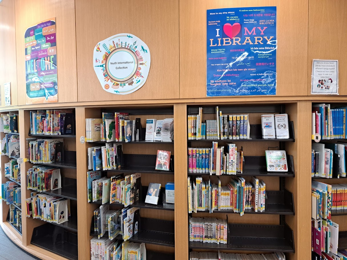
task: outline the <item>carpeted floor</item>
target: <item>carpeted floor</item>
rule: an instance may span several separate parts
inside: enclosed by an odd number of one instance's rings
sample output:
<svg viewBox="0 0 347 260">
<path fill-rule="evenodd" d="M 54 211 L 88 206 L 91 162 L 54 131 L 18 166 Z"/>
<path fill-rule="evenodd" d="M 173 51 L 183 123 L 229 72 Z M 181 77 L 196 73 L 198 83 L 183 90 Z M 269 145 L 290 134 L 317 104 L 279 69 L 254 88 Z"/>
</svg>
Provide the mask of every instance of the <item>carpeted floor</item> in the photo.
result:
<svg viewBox="0 0 347 260">
<path fill-rule="evenodd" d="M 31 256 L 27 254 L 21 249 L 14 244 L 6 235 L 3 231 L 1 227 L 0 228 L 0 260 L 34 260 L 38 259 Z"/>
</svg>

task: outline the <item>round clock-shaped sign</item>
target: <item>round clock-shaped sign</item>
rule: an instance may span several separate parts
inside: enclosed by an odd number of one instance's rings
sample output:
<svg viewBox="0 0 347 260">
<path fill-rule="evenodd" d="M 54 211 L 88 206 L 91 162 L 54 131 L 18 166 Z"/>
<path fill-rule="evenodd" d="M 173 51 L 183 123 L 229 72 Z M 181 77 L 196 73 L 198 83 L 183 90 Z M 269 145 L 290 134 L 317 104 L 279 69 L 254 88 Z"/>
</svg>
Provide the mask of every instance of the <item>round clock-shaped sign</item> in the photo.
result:
<svg viewBox="0 0 347 260">
<path fill-rule="evenodd" d="M 110 93 L 124 95 L 129 94 L 139 89 L 145 84 L 150 68 L 150 52 L 148 46 L 139 38 L 131 34 L 118 34 L 100 42 L 95 46 L 93 59 L 94 69 L 103 89 Z"/>
</svg>

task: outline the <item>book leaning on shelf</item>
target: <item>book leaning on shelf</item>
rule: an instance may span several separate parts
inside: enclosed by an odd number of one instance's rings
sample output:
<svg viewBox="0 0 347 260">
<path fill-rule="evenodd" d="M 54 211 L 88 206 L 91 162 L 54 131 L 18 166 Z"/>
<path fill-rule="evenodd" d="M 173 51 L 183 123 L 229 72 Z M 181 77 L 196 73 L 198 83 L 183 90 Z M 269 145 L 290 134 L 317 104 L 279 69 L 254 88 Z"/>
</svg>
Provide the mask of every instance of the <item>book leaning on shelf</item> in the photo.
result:
<svg viewBox="0 0 347 260">
<path fill-rule="evenodd" d="M 265 211 L 266 190 L 266 184 L 262 181 L 254 177 L 252 178 L 252 182 L 246 182 L 244 178 L 233 179 L 225 186 L 221 186 L 221 180 L 218 181 L 218 184 L 212 184 L 210 180 L 204 181 L 201 177 L 197 177 L 194 182 L 188 176 L 188 213 L 196 213 L 200 211 L 205 212 L 213 213 L 214 211 L 223 212 L 223 210 L 238 213 L 242 216 L 246 211 L 263 212 Z"/>
<path fill-rule="evenodd" d="M 243 147 L 238 151 L 236 144 L 228 144 L 225 148 L 224 146 L 218 147 L 218 142 L 212 142 L 212 148 L 188 148 L 188 157 L 189 173 L 200 173 L 214 175 L 221 175 L 225 174 L 230 175 L 235 175 L 238 173 L 242 174 L 244 166 L 244 160 Z"/>
<path fill-rule="evenodd" d="M 26 207 L 27 217 L 31 217 L 35 219 L 40 219 L 47 222 L 53 222 L 59 224 L 61 224 L 68 221 L 68 217 L 70 217 L 70 200 L 58 197 L 42 194 L 37 194 L 33 193 L 31 197 L 26 199 Z"/>
<path fill-rule="evenodd" d="M 217 252 L 197 252 L 193 251 L 191 252 L 190 253 L 190 260 L 229 260 L 233 259 L 248 260 L 286 260 L 285 254 L 281 252 L 270 253 L 262 254 L 246 254 L 228 253 L 224 253 L 219 251 Z"/>
</svg>

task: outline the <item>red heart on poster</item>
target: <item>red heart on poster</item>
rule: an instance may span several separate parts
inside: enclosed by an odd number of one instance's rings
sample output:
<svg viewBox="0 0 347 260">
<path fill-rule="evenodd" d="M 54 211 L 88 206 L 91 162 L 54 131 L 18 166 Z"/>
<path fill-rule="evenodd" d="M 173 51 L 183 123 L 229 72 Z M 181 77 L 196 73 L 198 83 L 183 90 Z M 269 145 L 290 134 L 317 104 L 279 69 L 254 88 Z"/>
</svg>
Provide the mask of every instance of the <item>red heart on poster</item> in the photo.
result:
<svg viewBox="0 0 347 260">
<path fill-rule="evenodd" d="M 241 31 L 241 25 L 238 23 L 234 23 L 232 26 L 230 23 L 226 23 L 225 25 L 224 23 L 223 29 L 224 33 L 229 37 L 232 39 L 233 38 Z"/>
</svg>

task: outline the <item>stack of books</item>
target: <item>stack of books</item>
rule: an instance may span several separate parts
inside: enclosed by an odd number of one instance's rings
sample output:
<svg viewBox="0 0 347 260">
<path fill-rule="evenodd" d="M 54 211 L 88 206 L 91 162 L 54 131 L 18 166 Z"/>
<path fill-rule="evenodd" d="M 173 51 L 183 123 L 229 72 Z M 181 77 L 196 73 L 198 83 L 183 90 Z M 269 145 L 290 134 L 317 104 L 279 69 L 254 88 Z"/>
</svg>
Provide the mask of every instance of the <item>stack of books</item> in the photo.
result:
<svg viewBox="0 0 347 260">
<path fill-rule="evenodd" d="M 5 167 L 4 171 L 6 179 L 7 178 L 12 179 L 15 181 L 20 182 L 21 176 L 20 172 L 20 168 L 18 164 L 16 159 L 11 159 L 10 161 L 4 164 Z"/>
<path fill-rule="evenodd" d="M 1 141 L 1 155 L 6 155 L 10 157 L 11 158 L 19 158 L 20 154 L 20 148 L 19 135 L 17 134 L 6 134 L 4 138 Z"/>
<path fill-rule="evenodd" d="M 18 206 L 22 205 L 21 204 L 21 188 L 17 183 L 9 181 L 6 181 L 8 182 L 2 184 L 2 199 L 4 199 L 7 205 L 8 204 L 15 204 Z"/>
<path fill-rule="evenodd" d="M 8 113 L 10 114 L 1 114 L 0 123 L 0 132 L 7 133 L 18 133 L 18 115 L 13 113 Z"/>
</svg>

